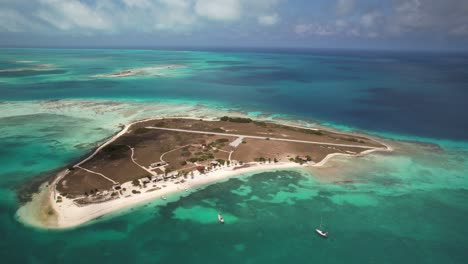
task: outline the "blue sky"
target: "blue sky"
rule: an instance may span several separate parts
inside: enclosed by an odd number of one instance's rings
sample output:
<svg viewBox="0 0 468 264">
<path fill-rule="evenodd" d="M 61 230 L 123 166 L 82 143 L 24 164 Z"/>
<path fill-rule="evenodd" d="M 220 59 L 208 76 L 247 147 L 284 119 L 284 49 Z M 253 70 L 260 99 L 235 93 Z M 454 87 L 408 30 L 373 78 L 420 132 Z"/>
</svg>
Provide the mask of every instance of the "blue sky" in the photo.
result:
<svg viewBox="0 0 468 264">
<path fill-rule="evenodd" d="M 466 49 L 468 45 L 468 0 L 316 0 L 157 0 L 0 0 L 0 46 L 60 46 L 64 47 L 123 46 L 146 47 L 169 46 L 205 46 L 335 48 L 384 49 Z"/>
</svg>

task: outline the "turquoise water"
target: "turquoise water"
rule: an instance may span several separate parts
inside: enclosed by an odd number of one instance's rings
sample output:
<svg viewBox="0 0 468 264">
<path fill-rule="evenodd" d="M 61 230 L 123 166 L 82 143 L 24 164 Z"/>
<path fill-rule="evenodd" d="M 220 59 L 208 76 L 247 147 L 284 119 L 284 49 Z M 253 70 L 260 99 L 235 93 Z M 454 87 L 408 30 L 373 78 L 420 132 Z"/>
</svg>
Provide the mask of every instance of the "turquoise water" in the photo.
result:
<svg viewBox="0 0 468 264">
<path fill-rule="evenodd" d="M 0 256 L 5 263 L 185 263 L 189 262 L 264 263 L 300 262 L 341 263 L 464 263 L 467 257 L 468 231 L 466 224 L 468 213 L 468 145 L 465 131 L 467 118 L 462 110 L 468 97 L 463 87 L 466 83 L 464 56 L 407 54 L 308 53 L 159 51 L 117 50 L 13 50 L 0 53 L 1 70 L 41 64 L 55 64 L 53 68 L 0 73 L 0 185 Z M 338 158 L 322 169 L 266 172 L 231 179 L 161 205 L 149 203 L 112 217 L 106 217 L 89 225 L 62 231 L 40 230 L 25 226 L 14 217 L 19 205 L 17 192 L 31 185 L 31 181 L 84 155 L 99 142 L 116 132 L 120 123 L 149 116 L 173 115 L 216 116 L 235 112 L 272 120 L 288 119 L 313 124 L 315 119 L 344 130 L 363 130 L 394 139 L 395 153 L 377 154 L 355 159 Z M 140 76 L 122 79 L 95 79 L 91 75 L 162 64 L 186 65 L 167 76 Z M 326 240 L 317 237 L 314 231 L 322 219 L 331 237 Z M 215 218 L 219 209 L 226 218 L 226 225 L 220 225 Z M 422 144 L 397 140 L 419 140 Z M 21 60 L 38 61 L 14 63 Z"/>
</svg>

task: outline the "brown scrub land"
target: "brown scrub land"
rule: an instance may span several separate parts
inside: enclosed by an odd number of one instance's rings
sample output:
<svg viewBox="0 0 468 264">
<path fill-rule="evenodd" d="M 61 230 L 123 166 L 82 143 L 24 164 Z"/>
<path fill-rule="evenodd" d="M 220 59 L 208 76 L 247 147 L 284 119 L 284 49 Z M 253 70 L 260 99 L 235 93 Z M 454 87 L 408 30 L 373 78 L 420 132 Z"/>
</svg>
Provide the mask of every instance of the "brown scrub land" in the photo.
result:
<svg viewBox="0 0 468 264">
<path fill-rule="evenodd" d="M 313 164 L 319 162 L 331 153 L 358 154 L 364 151 L 386 147 L 380 143 L 367 137 L 338 133 L 324 130 L 308 129 L 252 120 L 245 118 L 222 117 L 219 121 L 209 121 L 175 118 L 151 120 L 134 124 L 129 127 L 128 131 L 104 147 L 91 158 L 82 164 L 71 167 L 70 172 L 60 179 L 56 186 L 56 190 L 63 196 L 70 197 L 86 196 L 100 192 L 112 193 L 117 190 L 119 185 L 125 182 L 157 181 L 177 177 L 186 177 L 193 170 L 208 171 L 225 163 L 240 165 L 250 162 L 286 162 L 290 161 Z"/>
</svg>

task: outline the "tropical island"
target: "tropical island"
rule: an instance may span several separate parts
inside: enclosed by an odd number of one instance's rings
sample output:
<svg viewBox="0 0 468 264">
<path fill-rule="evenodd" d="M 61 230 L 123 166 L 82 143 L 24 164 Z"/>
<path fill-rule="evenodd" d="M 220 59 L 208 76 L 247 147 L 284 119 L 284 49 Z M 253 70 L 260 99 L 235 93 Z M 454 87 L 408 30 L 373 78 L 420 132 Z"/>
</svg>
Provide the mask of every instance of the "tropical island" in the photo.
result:
<svg viewBox="0 0 468 264">
<path fill-rule="evenodd" d="M 65 228 L 79 225 L 114 211 L 154 199 L 166 199 L 167 195 L 178 192 L 185 192 L 197 187 L 235 175 L 259 170 L 282 169 L 306 166 L 322 166 L 332 157 L 338 155 L 356 156 L 380 150 L 391 150 L 388 146 L 374 139 L 362 135 L 346 134 L 321 129 L 307 128 L 254 120 L 248 118 L 224 116 L 216 120 L 210 120 L 182 118 L 169 118 L 142 120 L 127 125 L 117 134 L 101 145 L 84 159 L 59 173 L 47 187 L 47 202 L 43 210 L 42 225 L 49 228 Z"/>
</svg>

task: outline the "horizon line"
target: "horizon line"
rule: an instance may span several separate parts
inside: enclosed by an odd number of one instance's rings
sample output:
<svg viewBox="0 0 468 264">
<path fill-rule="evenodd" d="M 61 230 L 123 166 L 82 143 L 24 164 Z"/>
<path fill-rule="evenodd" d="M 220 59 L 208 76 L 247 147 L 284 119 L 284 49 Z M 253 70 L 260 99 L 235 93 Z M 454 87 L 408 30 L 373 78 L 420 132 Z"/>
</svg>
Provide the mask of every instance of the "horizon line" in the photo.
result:
<svg viewBox="0 0 468 264">
<path fill-rule="evenodd" d="M 410 52 L 431 53 L 468 53 L 468 49 L 459 49 L 455 48 L 445 49 L 427 49 L 405 48 L 401 49 L 391 48 L 379 48 L 375 47 L 369 48 L 343 47 L 318 47 L 296 46 L 249 46 L 245 45 L 235 46 L 227 46 L 219 45 L 221 46 L 198 45 L 191 46 L 185 45 L 140 45 L 99 45 L 93 46 L 89 45 L 65 46 L 58 45 L 44 46 L 38 45 L 40 46 L 26 46 L 0 45 L 0 49 L 85 49 L 89 50 L 96 49 L 100 50 L 104 49 L 113 50 L 119 50 L 123 49 L 134 50 L 163 50 L 186 51 L 217 51 L 215 50 L 224 51 L 260 51 L 262 50 L 269 51 L 345 51 L 391 52 L 398 53 Z"/>
</svg>

